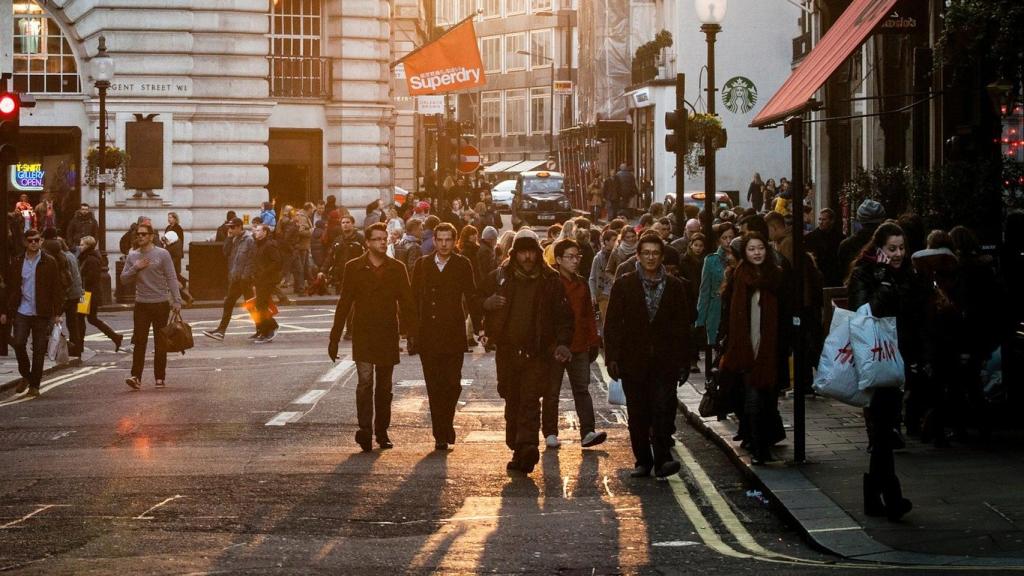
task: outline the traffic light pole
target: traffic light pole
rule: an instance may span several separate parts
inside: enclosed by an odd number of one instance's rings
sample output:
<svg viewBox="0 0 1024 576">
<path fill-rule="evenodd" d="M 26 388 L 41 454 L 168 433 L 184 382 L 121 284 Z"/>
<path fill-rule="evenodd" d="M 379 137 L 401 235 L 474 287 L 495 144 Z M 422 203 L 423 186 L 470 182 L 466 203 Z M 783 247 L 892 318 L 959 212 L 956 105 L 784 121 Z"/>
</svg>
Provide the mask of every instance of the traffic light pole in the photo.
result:
<svg viewBox="0 0 1024 576">
<path fill-rule="evenodd" d="M 791 169 L 792 215 L 793 273 L 795 278 L 793 299 L 795 306 L 792 319 L 794 380 L 794 461 L 800 463 L 805 461 L 805 393 L 804 386 L 807 370 L 803 342 L 805 329 L 802 325 L 804 306 L 804 264 L 805 260 L 803 230 L 804 224 L 803 208 L 804 188 L 803 120 L 802 112 L 786 121 L 785 130 L 791 141 Z"/>
<path fill-rule="evenodd" d="M 675 234 L 681 236 L 685 229 L 685 159 L 686 155 L 685 150 L 688 144 L 686 134 L 676 135 L 681 141 L 682 150 L 675 153 L 675 201 L 674 211 L 676 218 L 676 227 Z M 676 113 L 685 115 L 685 75 L 680 73 L 676 77 Z"/>
</svg>

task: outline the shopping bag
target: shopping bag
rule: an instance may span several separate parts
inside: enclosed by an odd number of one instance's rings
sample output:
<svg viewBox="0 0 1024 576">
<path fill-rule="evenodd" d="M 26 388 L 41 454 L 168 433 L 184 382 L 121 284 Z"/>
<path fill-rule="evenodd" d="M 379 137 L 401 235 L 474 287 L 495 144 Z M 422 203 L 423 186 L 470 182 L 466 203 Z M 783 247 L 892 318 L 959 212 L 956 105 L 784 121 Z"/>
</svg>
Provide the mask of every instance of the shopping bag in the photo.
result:
<svg viewBox="0 0 1024 576">
<path fill-rule="evenodd" d="M 858 386 L 860 390 L 888 387 L 902 387 L 905 383 L 904 362 L 898 347 L 897 328 L 897 321 L 895 317 L 885 317 L 881 318 L 873 316 L 869 304 L 863 304 L 849 322 L 854 363 L 858 377 Z"/>
<path fill-rule="evenodd" d="M 67 363 L 69 356 L 67 337 L 63 322 L 59 321 L 53 324 L 47 347 L 47 357 L 55 363 L 60 364 Z"/>
<path fill-rule="evenodd" d="M 183 321 L 179 311 L 173 311 L 168 321 L 167 325 L 163 328 L 162 333 L 166 343 L 166 348 L 168 352 L 181 352 L 183 355 L 185 351 L 194 347 L 194 341 L 191 326 Z"/>
<path fill-rule="evenodd" d="M 722 402 L 720 395 L 720 391 L 716 382 L 712 377 L 706 380 L 705 391 L 699 404 L 698 409 L 700 416 L 706 418 L 719 415 L 720 410 L 719 408 Z"/>
<path fill-rule="evenodd" d="M 838 400 L 849 405 L 860 407 L 867 406 L 870 402 L 872 394 L 871 390 L 861 390 L 858 385 L 858 377 L 854 363 L 853 353 L 850 335 L 850 322 L 855 313 L 835 306 L 829 331 L 819 361 L 813 384 L 814 390 L 820 395 Z"/>
<path fill-rule="evenodd" d="M 621 380 L 616 379 L 614 380 L 610 380 L 608 384 L 608 393 L 607 400 L 610 405 L 626 406 L 626 400 Z"/>
<path fill-rule="evenodd" d="M 90 310 L 92 295 L 92 291 L 84 291 L 77 306 L 77 312 L 80 314 L 89 315 Z"/>
<path fill-rule="evenodd" d="M 269 313 L 269 317 L 273 317 L 277 315 L 279 311 L 271 299 L 267 312 L 260 311 L 256 305 L 256 298 L 254 297 L 244 301 L 244 308 L 249 314 L 254 324 L 260 324 L 264 319 L 265 321 L 264 315 Z"/>
</svg>

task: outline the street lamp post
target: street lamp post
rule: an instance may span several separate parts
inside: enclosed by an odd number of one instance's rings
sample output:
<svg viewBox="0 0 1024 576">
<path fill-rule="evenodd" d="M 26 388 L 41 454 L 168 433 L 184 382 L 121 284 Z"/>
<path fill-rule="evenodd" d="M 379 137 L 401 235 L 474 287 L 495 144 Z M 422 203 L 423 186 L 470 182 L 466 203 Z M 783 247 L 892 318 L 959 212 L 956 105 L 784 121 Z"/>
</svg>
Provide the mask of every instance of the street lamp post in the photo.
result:
<svg viewBox="0 0 1024 576">
<path fill-rule="evenodd" d="M 715 116 L 715 72 L 714 45 L 717 33 L 721 31 L 721 23 L 724 18 L 727 6 L 727 0 L 695 0 L 695 10 L 706 38 L 707 48 L 707 113 Z M 717 204 L 716 175 L 716 154 L 715 143 L 710 135 L 705 135 L 703 144 L 705 157 L 704 167 L 705 179 L 704 217 L 703 222 L 704 234 L 708 242 L 714 242 L 713 226 L 714 209 Z M 707 346 L 705 350 L 705 374 L 710 374 L 712 369 L 711 347 Z M 677 178 L 682 178 L 683 174 L 677 174 Z"/>
<path fill-rule="evenodd" d="M 99 141 L 98 216 L 99 232 L 98 245 L 101 257 L 106 263 L 106 188 L 107 184 L 106 161 L 106 124 L 107 120 L 106 101 L 106 93 L 114 74 L 115 65 L 112 57 L 107 53 L 105 36 L 99 36 L 98 50 L 92 61 L 92 72 L 99 97 Z M 101 266 L 101 283 L 103 294 L 99 295 L 101 302 L 109 302 L 110 282 L 108 266 Z"/>
</svg>

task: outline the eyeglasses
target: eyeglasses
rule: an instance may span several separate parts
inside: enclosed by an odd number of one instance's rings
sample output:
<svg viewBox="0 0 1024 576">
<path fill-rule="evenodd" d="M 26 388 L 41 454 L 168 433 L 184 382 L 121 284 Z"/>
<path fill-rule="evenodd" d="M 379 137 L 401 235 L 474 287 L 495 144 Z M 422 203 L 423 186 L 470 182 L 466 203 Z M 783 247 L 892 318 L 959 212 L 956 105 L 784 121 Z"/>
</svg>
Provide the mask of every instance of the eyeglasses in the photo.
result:
<svg viewBox="0 0 1024 576">
<path fill-rule="evenodd" d="M 26 241 L 28 243 L 39 243 L 43 240 L 40 238 L 27 238 Z"/>
<path fill-rule="evenodd" d="M 658 257 L 662 255 L 662 251 L 655 251 L 645 250 L 640 252 L 640 256 L 647 258 L 654 258 Z"/>
<path fill-rule="evenodd" d="M 151 234 L 148 232 L 136 232 L 136 235 L 139 236 L 148 236 Z"/>
<path fill-rule="evenodd" d="M 578 254 L 564 254 L 561 258 L 569 260 L 579 261 L 582 257 L 582 255 Z"/>
</svg>

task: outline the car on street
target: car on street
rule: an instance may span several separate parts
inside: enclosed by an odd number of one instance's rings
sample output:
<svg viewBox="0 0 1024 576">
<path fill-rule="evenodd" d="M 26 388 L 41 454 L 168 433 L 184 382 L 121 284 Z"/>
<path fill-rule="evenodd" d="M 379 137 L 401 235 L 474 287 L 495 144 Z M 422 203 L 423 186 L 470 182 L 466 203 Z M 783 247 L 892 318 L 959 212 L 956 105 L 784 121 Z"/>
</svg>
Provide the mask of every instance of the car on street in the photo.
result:
<svg viewBox="0 0 1024 576">
<path fill-rule="evenodd" d="M 509 211 L 511 210 L 514 193 L 516 186 L 516 179 L 509 179 L 500 182 L 491 189 L 491 195 L 493 203 L 501 211 Z"/>
<path fill-rule="evenodd" d="M 686 205 L 691 205 L 696 207 L 700 210 L 705 209 L 705 200 L 706 196 L 704 191 L 693 191 L 691 192 L 686 192 L 684 196 Z M 716 214 L 724 210 L 734 210 L 734 205 L 732 200 L 727 193 L 720 192 L 716 194 Z M 674 195 L 668 194 L 666 197 L 666 201 L 670 198 L 674 200 Z"/>
<path fill-rule="evenodd" d="M 572 206 L 564 188 L 564 175 L 558 172 L 548 171 L 529 171 L 520 173 L 517 178 L 512 205 L 512 225 L 515 230 L 523 225 L 534 226 L 545 226 L 564 222 L 573 216 Z"/>
</svg>

